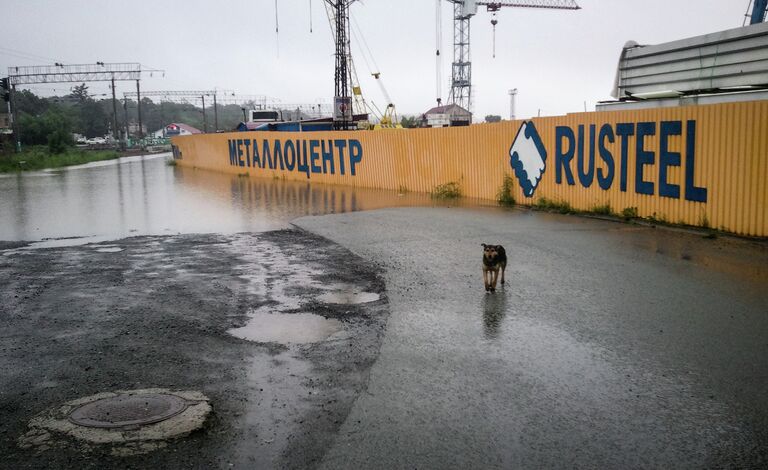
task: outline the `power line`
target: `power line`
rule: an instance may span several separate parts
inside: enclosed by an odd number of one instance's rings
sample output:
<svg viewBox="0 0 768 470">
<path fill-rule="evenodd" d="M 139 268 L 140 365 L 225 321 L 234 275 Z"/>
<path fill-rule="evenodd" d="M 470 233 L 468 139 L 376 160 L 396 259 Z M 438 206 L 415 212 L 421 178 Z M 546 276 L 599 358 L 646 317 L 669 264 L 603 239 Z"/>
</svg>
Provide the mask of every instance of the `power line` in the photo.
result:
<svg viewBox="0 0 768 470">
<path fill-rule="evenodd" d="M 29 58 L 40 60 L 49 60 L 55 62 L 61 59 L 56 59 L 31 53 L 26 52 L 16 49 L 0 46 L 0 51 L 5 51 L 9 53 L 18 55 L 25 56 Z"/>
</svg>

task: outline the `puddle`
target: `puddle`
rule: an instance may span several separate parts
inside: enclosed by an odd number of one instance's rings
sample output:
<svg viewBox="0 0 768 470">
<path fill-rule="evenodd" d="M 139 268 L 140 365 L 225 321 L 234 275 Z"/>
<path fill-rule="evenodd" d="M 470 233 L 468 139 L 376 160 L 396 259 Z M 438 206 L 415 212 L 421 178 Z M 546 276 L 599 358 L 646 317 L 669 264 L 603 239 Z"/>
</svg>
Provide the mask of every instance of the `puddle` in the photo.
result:
<svg viewBox="0 0 768 470">
<path fill-rule="evenodd" d="M 117 247 L 104 247 L 100 248 L 97 248 L 95 251 L 102 253 L 114 253 L 123 251 L 123 248 Z"/>
<path fill-rule="evenodd" d="M 317 297 L 318 300 L 324 303 L 335 304 L 343 304 L 350 305 L 368 303 L 377 301 L 380 299 L 380 295 L 376 293 L 365 292 L 347 291 L 343 292 L 327 292 Z"/>
<path fill-rule="evenodd" d="M 38 249 L 51 248 L 72 247 L 85 245 L 93 243 L 98 243 L 108 241 L 111 237 L 101 236 L 88 236 L 84 237 L 72 237 L 48 239 L 32 243 L 22 249 L 29 249 L 27 250 Z"/>
<path fill-rule="evenodd" d="M 320 342 L 343 330 L 342 322 L 334 319 L 327 319 L 321 316 L 309 313 L 291 314 L 274 314 L 262 312 L 250 314 L 250 320 L 246 326 L 229 330 L 229 334 L 242 339 L 258 342 L 293 343 L 302 344 Z"/>
</svg>

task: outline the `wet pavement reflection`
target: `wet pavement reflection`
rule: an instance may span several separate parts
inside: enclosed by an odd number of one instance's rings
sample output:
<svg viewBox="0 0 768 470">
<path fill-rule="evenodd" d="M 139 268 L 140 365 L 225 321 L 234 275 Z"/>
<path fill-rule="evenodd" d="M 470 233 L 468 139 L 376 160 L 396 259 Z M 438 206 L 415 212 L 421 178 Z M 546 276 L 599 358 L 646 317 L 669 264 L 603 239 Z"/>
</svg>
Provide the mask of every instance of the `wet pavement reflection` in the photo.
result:
<svg viewBox="0 0 768 470">
<path fill-rule="evenodd" d="M 19 241 L 88 237 L 87 242 L 102 241 L 140 235 L 258 232 L 286 228 L 295 217 L 339 213 L 388 207 L 436 205 L 429 195 L 303 183 L 273 179 L 251 178 L 167 165 L 169 154 L 156 155 L 132 157 L 57 170 L 0 175 L 0 240 Z M 79 244 L 79 240 L 66 241 L 56 240 L 51 246 Z M 458 205 L 470 205 L 472 201 L 461 201 Z"/>
<path fill-rule="evenodd" d="M 503 287 L 494 293 L 483 296 L 483 317 L 484 335 L 485 339 L 493 340 L 500 337 L 501 326 L 507 313 L 507 293 Z"/>
</svg>

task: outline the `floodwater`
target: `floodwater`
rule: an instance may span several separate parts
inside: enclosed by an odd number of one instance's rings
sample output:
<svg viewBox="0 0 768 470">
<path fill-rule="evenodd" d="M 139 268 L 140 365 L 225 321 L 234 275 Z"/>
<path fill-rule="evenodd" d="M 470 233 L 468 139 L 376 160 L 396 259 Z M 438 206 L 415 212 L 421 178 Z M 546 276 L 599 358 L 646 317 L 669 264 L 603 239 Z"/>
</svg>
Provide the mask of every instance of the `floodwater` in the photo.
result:
<svg viewBox="0 0 768 470">
<path fill-rule="evenodd" d="M 332 335 L 343 330 L 341 322 L 335 319 L 328 319 L 321 316 L 309 313 L 299 313 L 285 314 L 261 312 L 251 313 L 249 323 L 243 327 L 229 330 L 230 334 L 239 338 L 264 343 L 277 343 L 286 344 L 291 343 L 302 344 L 318 342 L 325 340 Z"/>
<path fill-rule="evenodd" d="M 374 302 L 380 300 L 380 295 L 376 293 L 366 292 L 361 292 L 348 289 L 340 292 L 328 292 L 318 296 L 318 300 L 325 303 L 340 304 L 353 305 Z"/>
<path fill-rule="evenodd" d="M 170 154 L 161 154 L 123 158 L 62 169 L 14 174 L 0 174 L 0 241 L 45 241 L 36 245 L 43 247 L 64 246 L 143 235 L 258 232 L 286 228 L 295 217 L 348 212 L 396 206 L 434 205 L 428 195 L 293 182 L 273 179 L 248 178 L 168 165 Z"/>
</svg>

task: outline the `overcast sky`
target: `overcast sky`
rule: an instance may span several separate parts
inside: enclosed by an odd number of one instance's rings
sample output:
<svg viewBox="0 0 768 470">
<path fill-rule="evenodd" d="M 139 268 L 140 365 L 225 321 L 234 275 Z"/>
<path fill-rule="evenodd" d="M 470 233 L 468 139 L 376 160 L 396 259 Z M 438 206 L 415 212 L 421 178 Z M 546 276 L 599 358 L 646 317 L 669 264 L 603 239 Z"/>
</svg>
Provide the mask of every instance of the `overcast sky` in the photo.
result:
<svg viewBox="0 0 768 470">
<path fill-rule="evenodd" d="M 4 20 L 0 29 L 0 70 L 4 74 L 9 66 L 109 62 L 140 62 L 143 67 L 166 70 L 141 79 L 143 90 L 194 90 L 218 88 L 246 95 L 267 95 L 289 103 L 330 102 L 334 89 L 334 46 L 322 0 L 279 0 L 279 35 L 275 30 L 275 0 L 131 0 L 0 0 Z M 508 8 L 498 12 L 496 59 L 492 58 L 492 15 L 482 10 L 472 20 L 472 52 L 475 114 L 481 119 L 488 114 L 509 115 L 508 89 L 518 88 L 517 117 L 561 114 L 594 108 L 595 101 L 608 99 L 620 50 L 627 40 L 653 44 L 742 26 L 748 0 L 577 0 L 583 10 L 566 11 Z M 353 55 L 365 96 L 380 106 L 386 102 L 370 72 L 381 72 L 382 80 L 401 114 L 421 113 L 434 105 L 436 96 L 436 23 L 435 0 L 362 0 L 351 7 L 352 15 L 371 51 L 372 59 L 364 60 L 357 35 L 353 36 Z M 452 55 L 452 11 L 449 2 L 443 1 L 442 14 L 443 36 L 443 99 L 448 96 Z M 71 84 L 49 84 L 30 87 L 41 94 L 67 94 Z M 118 93 L 135 90 L 135 83 L 123 82 L 117 86 Z M 94 93 L 109 93 L 106 84 L 92 84 Z"/>
</svg>

